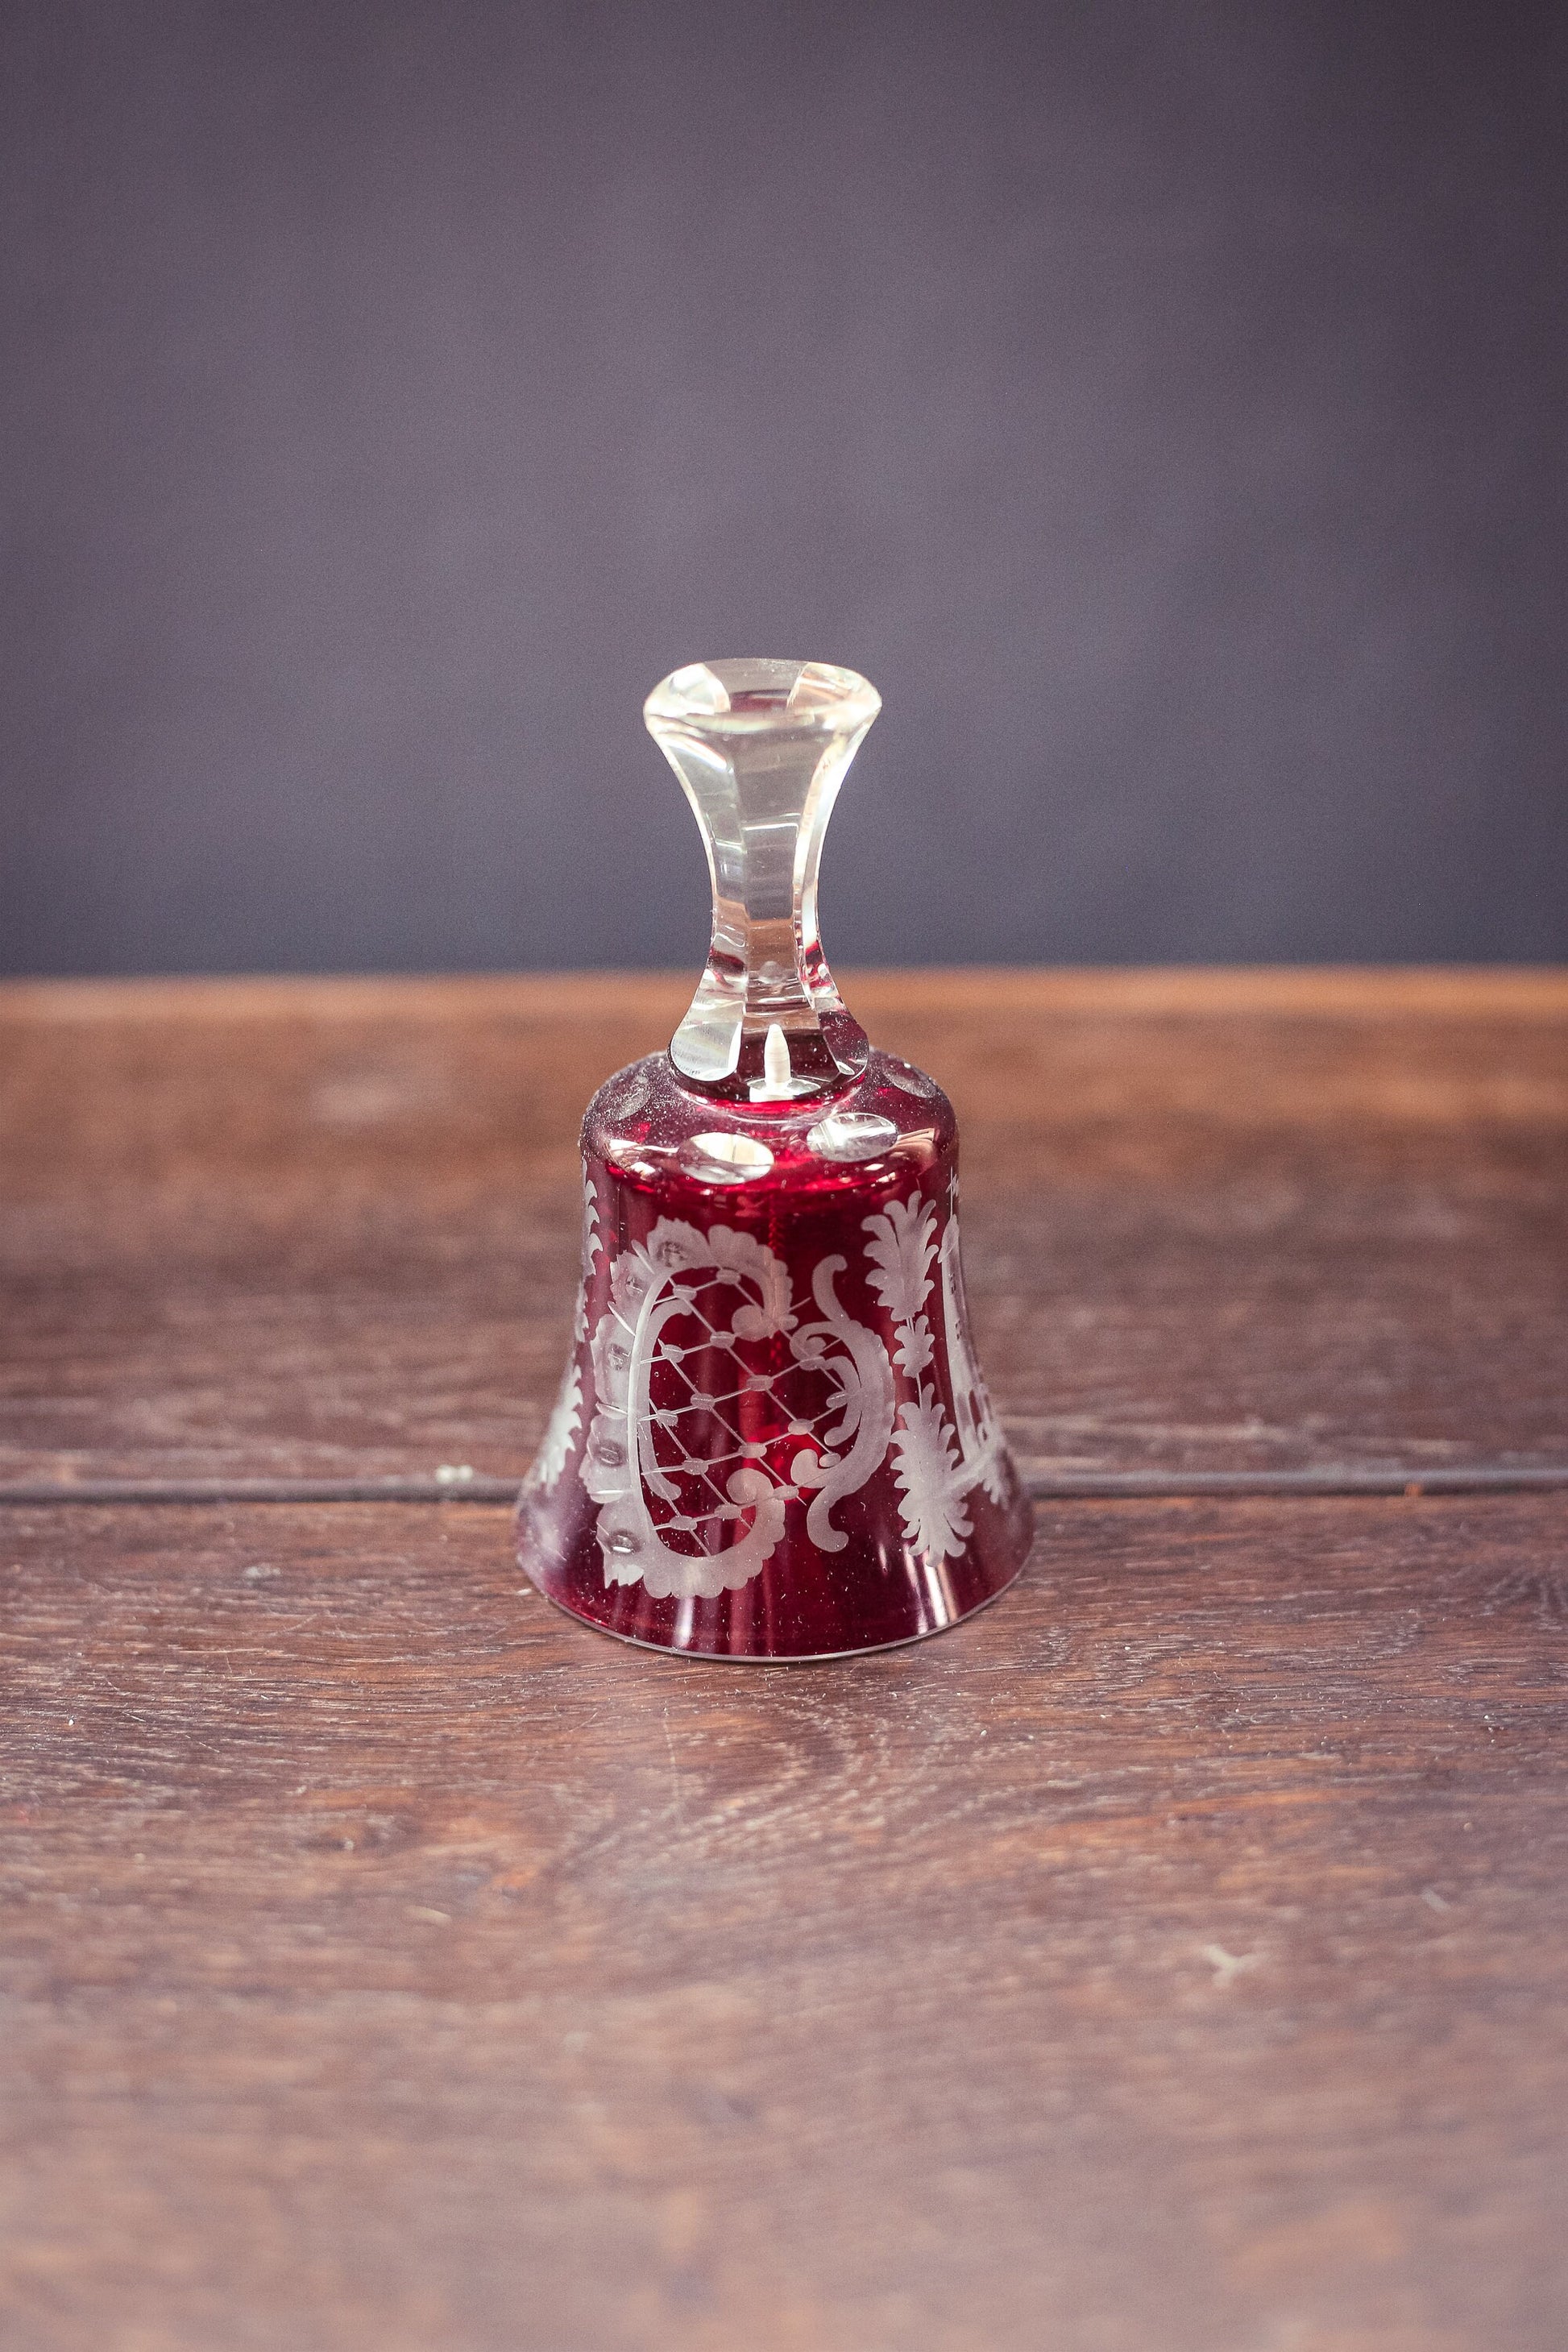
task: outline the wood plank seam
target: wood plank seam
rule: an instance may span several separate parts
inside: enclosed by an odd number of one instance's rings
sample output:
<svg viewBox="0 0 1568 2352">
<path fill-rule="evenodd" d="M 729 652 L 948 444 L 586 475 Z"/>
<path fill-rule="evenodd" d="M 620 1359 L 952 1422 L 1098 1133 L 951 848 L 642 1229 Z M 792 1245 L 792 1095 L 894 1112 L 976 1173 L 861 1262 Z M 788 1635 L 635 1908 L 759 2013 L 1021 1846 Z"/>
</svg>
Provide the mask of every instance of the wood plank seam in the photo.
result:
<svg viewBox="0 0 1568 2352">
<path fill-rule="evenodd" d="M 1140 1471 L 1025 1474 L 1024 1485 L 1035 1501 L 1135 1497 L 1157 1500 L 1200 1496 L 1405 1496 L 1425 1497 L 1568 1489 L 1568 1465 L 1479 1465 L 1437 1467 L 1310 1466 L 1290 1471 Z M 354 1503 L 374 1502 L 510 1505 L 518 1492 L 516 1480 L 472 1475 L 463 1478 L 417 1477 L 363 1480 L 264 1479 L 44 1481 L 0 1485 L 0 1507 L 108 1504 Z"/>
</svg>

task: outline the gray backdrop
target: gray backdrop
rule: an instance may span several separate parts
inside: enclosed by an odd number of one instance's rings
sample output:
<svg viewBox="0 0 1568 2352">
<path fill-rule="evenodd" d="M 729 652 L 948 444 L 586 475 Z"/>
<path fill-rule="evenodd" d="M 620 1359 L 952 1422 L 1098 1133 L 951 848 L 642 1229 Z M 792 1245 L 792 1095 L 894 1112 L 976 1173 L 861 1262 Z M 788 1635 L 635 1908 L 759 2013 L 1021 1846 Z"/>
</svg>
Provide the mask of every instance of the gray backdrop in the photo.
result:
<svg viewBox="0 0 1568 2352">
<path fill-rule="evenodd" d="M 706 933 L 696 829 L 638 719 L 642 694 L 666 669 L 704 653 L 801 653 L 863 668 L 887 704 L 836 818 L 824 889 L 828 950 L 842 960 L 1552 958 L 1567 954 L 1563 494 L 1566 11 L 1560 7 L 1110 0 L 1052 6 L 466 0 L 30 0 L 5 10 L 5 713 L 0 961 L 15 971 L 694 962 Z"/>
</svg>

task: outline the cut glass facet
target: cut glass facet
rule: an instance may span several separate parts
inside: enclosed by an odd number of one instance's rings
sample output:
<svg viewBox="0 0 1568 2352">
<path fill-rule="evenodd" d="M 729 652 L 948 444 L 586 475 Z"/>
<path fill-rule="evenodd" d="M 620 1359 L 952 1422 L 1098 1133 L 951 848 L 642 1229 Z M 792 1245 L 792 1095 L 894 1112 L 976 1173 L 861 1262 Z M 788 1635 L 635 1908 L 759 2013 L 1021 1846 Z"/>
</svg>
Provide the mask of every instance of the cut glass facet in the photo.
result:
<svg viewBox="0 0 1568 2352">
<path fill-rule="evenodd" d="M 712 884 L 713 926 L 708 963 L 692 1003 L 671 1044 L 670 1058 L 679 1074 L 740 1101 L 777 1102 L 828 1093 L 866 1068 L 868 1040 L 842 1003 L 821 949 L 817 928 L 817 875 L 823 840 L 844 775 L 881 705 L 874 689 L 856 673 L 821 664 L 775 660 L 723 660 L 689 666 L 661 683 L 645 704 L 646 722 L 679 779 L 702 829 Z"/>
</svg>

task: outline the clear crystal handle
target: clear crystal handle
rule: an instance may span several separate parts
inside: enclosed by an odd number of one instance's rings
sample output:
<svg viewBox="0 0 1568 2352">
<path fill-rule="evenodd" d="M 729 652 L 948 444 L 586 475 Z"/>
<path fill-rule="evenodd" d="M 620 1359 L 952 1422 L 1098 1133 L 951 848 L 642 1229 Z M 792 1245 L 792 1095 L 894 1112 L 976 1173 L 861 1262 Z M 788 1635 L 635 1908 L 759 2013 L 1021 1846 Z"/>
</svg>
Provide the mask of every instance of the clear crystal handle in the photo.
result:
<svg viewBox="0 0 1568 2352">
<path fill-rule="evenodd" d="M 852 671 L 816 663 L 771 659 L 731 660 L 689 665 L 661 682 L 644 706 L 647 724 L 676 772 L 702 830 L 712 885 L 714 926 L 707 965 L 690 1007 L 670 1044 L 671 1059 L 685 1079 L 734 1100 L 784 1101 L 837 1091 L 862 1073 L 869 1052 L 865 1035 L 842 1003 L 823 954 L 817 931 L 817 874 L 823 839 L 843 777 L 881 705 L 874 688 Z"/>
</svg>

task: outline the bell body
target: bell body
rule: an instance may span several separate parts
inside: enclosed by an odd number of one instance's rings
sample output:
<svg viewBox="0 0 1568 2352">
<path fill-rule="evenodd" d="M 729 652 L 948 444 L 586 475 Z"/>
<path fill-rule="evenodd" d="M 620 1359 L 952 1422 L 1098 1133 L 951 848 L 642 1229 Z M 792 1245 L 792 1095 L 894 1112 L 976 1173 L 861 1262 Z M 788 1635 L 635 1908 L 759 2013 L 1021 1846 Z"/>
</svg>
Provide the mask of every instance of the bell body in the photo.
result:
<svg viewBox="0 0 1568 2352">
<path fill-rule="evenodd" d="M 1016 1575 L 1030 1545 L 1030 1512 L 990 1407 L 970 1343 L 959 1256 L 955 1129 L 950 1102 L 931 1080 L 901 1061 L 872 1051 L 858 1079 L 831 1098 L 723 1108 L 682 1080 L 663 1054 L 631 1066 L 600 1090 L 584 1118 L 583 1284 L 573 1354 L 550 1426 L 520 1501 L 520 1559 L 539 1590 L 588 1623 L 629 1640 L 693 1654 L 764 1660 L 833 1656 L 910 1641 L 952 1624 L 994 1596 Z"/>
<path fill-rule="evenodd" d="M 835 987 L 817 932 L 817 874 L 823 837 L 839 788 L 880 701 L 857 673 L 816 662 L 757 659 L 691 664 L 657 687 L 644 712 L 700 824 L 713 887 L 713 927 L 707 965 L 668 1051 L 624 1069 L 595 1096 L 584 1122 L 584 1215 L 582 1292 L 572 1358 L 543 1444 L 519 1500 L 519 1559 L 540 1590 L 589 1623 L 629 1640 L 687 1654 L 761 1660 L 835 1656 L 909 1641 L 952 1624 L 1000 1592 L 1027 1555 L 1030 1518 L 970 1348 L 958 1252 L 955 1130 L 951 1105 L 930 1077 L 872 1048 Z"/>
</svg>

